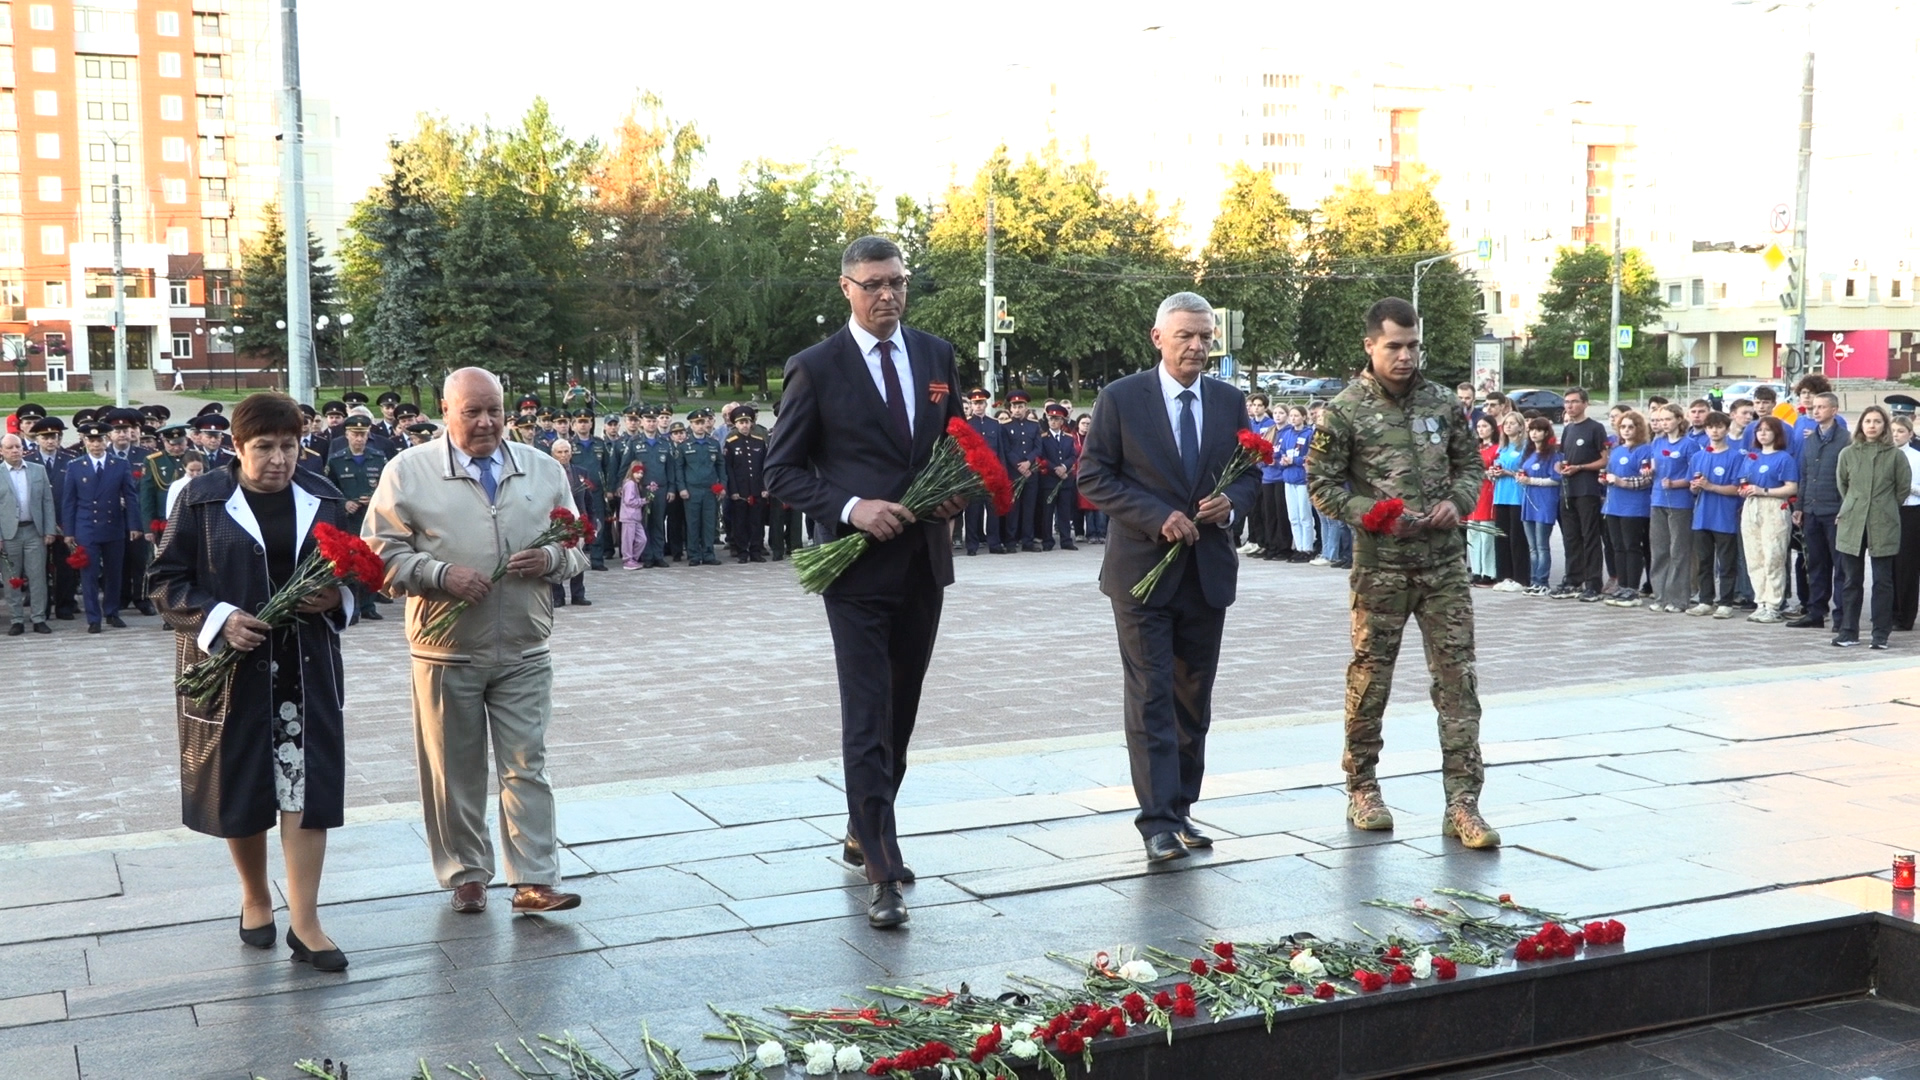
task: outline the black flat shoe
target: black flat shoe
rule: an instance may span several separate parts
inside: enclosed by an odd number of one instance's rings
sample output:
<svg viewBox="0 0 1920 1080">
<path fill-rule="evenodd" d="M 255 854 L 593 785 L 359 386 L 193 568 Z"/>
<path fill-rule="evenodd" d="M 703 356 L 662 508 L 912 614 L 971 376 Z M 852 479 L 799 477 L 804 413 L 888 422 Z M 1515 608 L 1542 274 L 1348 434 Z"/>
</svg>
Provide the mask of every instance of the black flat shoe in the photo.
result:
<svg viewBox="0 0 1920 1080">
<path fill-rule="evenodd" d="M 1175 834 L 1177 839 L 1185 846 L 1189 848 L 1210 848 L 1214 842 L 1212 838 L 1204 833 L 1191 819 L 1187 819 Z"/>
<path fill-rule="evenodd" d="M 363 620 L 380 621 L 384 620 L 385 616 L 374 607 L 370 605 L 358 611 L 359 618 Z"/>
<path fill-rule="evenodd" d="M 871 926 L 883 929 L 895 928 L 906 923 L 910 916 L 900 890 L 900 882 L 879 882 L 871 886 L 868 919 Z"/>
<path fill-rule="evenodd" d="M 272 921 L 263 926 L 251 929 L 244 926 L 244 916 L 240 918 L 239 936 L 243 944 L 257 949 L 268 950 L 275 946 L 277 939 L 277 925 Z"/>
<path fill-rule="evenodd" d="M 859 868 L 865 866 L 864 853 L 858 841 L 849 836 L 843 839 L 842 859 L 849 866 Z M 916 875 L 911 867 L 903 863 L 900 868 L 900 882 L 910 885 L 916 881 Z"/>
<path fill-rule="evenodd" d="M 297 963 L 308 963 L 316 970 L 326 972 L 337 972 L 346 970 L 349 963 L 347 956 L 338 948 L 316 951 L 307 950 L 290 927 L 286 936 L 287 942 L 291 950 L 291 961 Z"/>
<path fill-rule="evenodd" d="M 105 624 L 117 629 L 123 629 L 127 628 L 125 622 L 117 615 L 109 615 L 105 617 Z"/>
<path fill-rule="evenodd" d="M 1165 862 L 1188 857 L 1188 851 L 1173 831 L 1167 831 L 1145 838 L 1144 844 L 1147 860 L 1151 863 Z"/>
</svg>

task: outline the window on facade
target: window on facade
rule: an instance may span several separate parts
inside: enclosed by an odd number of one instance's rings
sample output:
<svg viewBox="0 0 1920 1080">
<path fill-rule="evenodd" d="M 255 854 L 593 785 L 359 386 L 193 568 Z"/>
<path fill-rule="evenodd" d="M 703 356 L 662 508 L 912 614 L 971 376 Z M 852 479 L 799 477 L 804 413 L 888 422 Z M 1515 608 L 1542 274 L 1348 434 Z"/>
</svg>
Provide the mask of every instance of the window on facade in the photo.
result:
<svg viewBox="0 0 1920 1080">
<path fill-rule="evenodd" d="M 50 308 L 65 308 L 67 304 L 67 290 L 65 281 L 45 281 L 43 285 L 43 304 Z"/>
<path fill-rule="evenodd" d="M 226 161 L 226 139 L 221 136 L 207 136 L 201 138 L 201 157 L 203 161 Z"/>
<path fill-rule="evenodd" d="M 224 119 L 226 112 L 224 98 L 215 96 L 202 96 L 197 99 L 199 116 L 206 119 Z"/>
<path fill-rule="evenodd" d="M 1296 89 L 1301 85 L 1301 76 L 1284 74 L 1263 74 L 1262 83 L 1265 88 Z"/>
<path fill-rule="evenodd" d="M 29 21 L 32 29 L 42 31 L 50 31 L 55 29 L 53 7 L 49 4 L 32 4 L 29 13 L 30 17 Z"/>
<path fill-rule="evenodd" d="M 130 113 L 129 103 L 116 101 L 112 103 L 111 109 L 114 121 L 125 121 L 129 119 Z"/>
<path fill-rule="evenodd" d="M 99 204 L 105 204 L 108 200 L 108 190 L 106 185 L 92 185 L 89 190 L 89 197 L 91 202 Z"/>
<path fill-rule="evenodd" d="M 132 159 L 131 153 L 132 147 L 127 144 L 115 144 L 113 148 L 113 157 L 116 162 L 130 162 Z"/>
<path fill-rule="evenodd" d="M 223 36 L 222 15 L 214 13 L 198 13 L 194 15 L 196 36 L 217 37 Z"/>
<path fill-rule="evenodd" d="M 196 65 L 199 75 L 204 78 L 219 78 L 224 76 L 224 56 L 217 54 L 201 54 L 196 56 Z"/>
<path fill-rule="evenodd" d="M 21 191 L 20 178 L 17 174 L 0 174 L 0 201 L 19 200 Z"/>
<path fill-rule="evenodd" d="M 40 232 L 41 240 L 41 253 L 48 255 L 64 255 L 66 246 L 64 236 L 64 227 L 59 225 L 41 226 Z"/>
<path fill-rule="evenodd" d="M 159 100 L 160 114 L 162 120 L 177 121 L 182 120 L 184 115 L 183 100 L 179 95 L 162 95 Z"/>
<path fill-rule="evenodd" d="M 57 70 L 55 49 L 46 47 L 36 47 L 32 49 L 31 58 L 32 70 L 39 73 L 52 73 Z"/>
<path fill-rule="evenodd" d="M 1892 299 L 1901 299 L 1903 295 L 1902 288 L 1902 282 L 1899 278 L 1894 278 L 1889 280 L 1889 297 Z"/>
<path fill-rule="evenodd" d="M 163 200 L 168 203 L 184 203 L 187 199 L 186 180 L 179 178 L 163 178 L 162 182 L 163 194 Z"/>
<path fill-rule="evenodd" d="M 18 255 L 22 253 L 23 241 L 23 228 L 17 224 L 0 224 L 0 254 Z"/>
<path fill-rule="evenodd" d="M 229 252 L 228 220 L 221 218 L 205 219 L 204 225 L 207 236 L 206 252 L 224 254 Z"/>
<path fill-rule="evenodd" d="M 63 194 L 63 187 L 61 178 L 57 176 L 41 176 L 38 180 L 38 194 L 41 201 L 58 202 L 62 200 Z"/>
<path fill-rule="evenodd" d="M 231 283 L 228 271 L 207 271 L 204 277 L 204 286 L 206 290 L 207 304 L 211 306 L 227 306 L 231 304 Z"/>
<path fill-rule="evenodd" d="M 83 72 L 85 77 L 89 79 L 98 79 L 102 77 L 103 68 L 101 60 L 95 59 L 84 59 L 83 64 Z"/>
<path fill-rule="evenodd" d="M 57 116 L 59 96 L 57 91 L 51 90 L 35 90 L 33 97 L 35 114 L 41 116 Z"/>
<path fill-rule="evenodd" d="M 58 159 L 60 155 L 60 141 L 58 133 L 42 132 L 35 135 L 36 156 L 41 159 Z"/>
<path fill-rule="evenodd" d="M 125 80 L 128 76 L 128 65 L 126 61 L 120 60 L 108 61 L 109 78 L 116 80 Z"/>
<path fill-rule="evenodd" d="M 87 118 L 91 120 L 103 120 L 105 116 L 105 103 L 98 101 L 90 101 L 85 103 Z"/>
<path fill-rule="evenodd" d="M 1843 296 L 1846 298 L 1852 298 L 1856 296 L 1857 279 L 1849 277 L 1844 280 L 1844 289 Z"/>
<path fill-rule="evenodd" d="M 189 333 L 173 333 L 172 338 L 172 356 L 177 359 L 193 357 L 193 335 Z"/>
<path fill-rule="evenodd" d="M 202 199 L 210 201 L 225 201 L 228 196 L 227 179 L 218 177 L 202 178 Z"/>
<path fill-rule="evenodd" d="M 175 136 L 163 137 L 161 142 L 162 160 L 170 162 L 182 162 L 186 160 L 186 143 L 184 138 Z"/>
<path fill-rule="evenodd" d="M 159 52 L 157 56 L 157 66 L 158 74 L 162 77 L 175 78 L 180 77 L 182 72 L 181 55 L 175 52 Z"/>
<path fill-rule="evenodd" d="M 180 26 L 178 13 L 173 11 L 159 11 L 156 17 L 156 33 L 161 36 L 179 36 Z"/>
<path fill-rule="evenodd" d="M 189 305 L 189 292 L 187 280 L 169 280 L 169 304 L 176 307 L 184 307 Z"/>
<path fill-rule="evenodd" d="M 170 255 L 185 255 L 190 254 L 190 238 L 189 229 L 182 227 L 172 227 L 165 230 L 166 242 Z"/>
<path fill-rule="evenodd" d="M 1683 303 L 1683 287 L 1677 283 L 1670 283 L 1667 287 L 1667 305 L 1677 307 Z"/>
<path fill-rule="evenodd" d="M 1703 306 L 1706 302 L 1705 279 L 1692 279 L 1690 286 L 1690 305 L 1695 306 Z"/>
</svg>

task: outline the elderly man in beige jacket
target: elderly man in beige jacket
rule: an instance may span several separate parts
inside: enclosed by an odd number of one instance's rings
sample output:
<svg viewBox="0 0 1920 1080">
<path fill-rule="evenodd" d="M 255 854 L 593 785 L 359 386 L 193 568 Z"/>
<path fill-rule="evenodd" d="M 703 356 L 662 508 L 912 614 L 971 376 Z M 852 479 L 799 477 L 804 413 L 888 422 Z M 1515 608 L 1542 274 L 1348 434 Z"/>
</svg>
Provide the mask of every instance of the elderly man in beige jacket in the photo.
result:
<svg viewBox="0 0 1920 1080">
<path fill-rule="evenodd" d="M 482 912 L 496 863 L 485 820 L 489 737 L 500 781 L 499 815 L 507 880 L 514 886 L 513 911 L 540 913 L 577 908 L 580 897 L 554 889 L 560 882 L 553 793 L 546 773 L 545 735 L 551 716 L 552 671 L 549 652 L 552 612 L 548 584 L 562 584 L 586 569 L 586 553 L 557 544 L 527 550 L 555 509 L 574 509 L 568 479 L 558 464 L 535 447 L 507 442 L 501 383 L 483 368 L 463 368 L 448 375 L 441 401 L 448 437 L 405 449 L 389 463 L 369 506 L 362 535 L 386 563 L 386 592 L 407 597 L 406 622 L 412 658 L 414 721 L 426 832 L 436 876 L 453 894 L 454 911 Z M 450 644 L 423 642 L 422 629 L 459 601 L 470 605 L 457 621 Z M 504 562 L 506 573 L 497 583 L 491 573 Z"/>
</svg>

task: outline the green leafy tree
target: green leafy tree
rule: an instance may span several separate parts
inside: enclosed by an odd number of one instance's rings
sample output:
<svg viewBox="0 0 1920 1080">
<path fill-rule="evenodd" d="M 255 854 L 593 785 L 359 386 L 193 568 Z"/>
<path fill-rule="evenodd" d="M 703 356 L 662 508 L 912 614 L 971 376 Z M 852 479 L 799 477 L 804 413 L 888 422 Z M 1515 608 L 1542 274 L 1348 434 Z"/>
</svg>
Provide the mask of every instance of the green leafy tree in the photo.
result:
<svg viewBox="0 0 1920 1080">
<path fill-rule="evenodd" d="M 1252 378 L 1260 368 L 1278 368 L 1291 359 L 1299 315 L 1299 271 L 1293 248 L 1300 224 L 1285 195 L 1273 187 L 1271 174 L 1241 163 L 1229 175 L 1229 183 L 1200 262 L 1198 289 L 1217 307 L 1244 311 L 1244 340 L 1238 357 Z"/>
<path fill-rule="evenodd" d="M 1350 372 L 1363 365 L 1364 314 L 1374 301 L 1391 294 L 1411 298 L 1415 263 L 1453 249 L 1446 218 L 1433 193 L 1435 177 L 1417 175 L 1408 183 L 1387 193 L 1377 192 L 1369 179 L 1357 175 L 1321 203 L 1319 223 L 1311 235 L 1307 260 L 1308 281 L 1302 295 L 1298 343 L 1303 363 L 1328 374 Z M 1470 370 L 1473 340 L 1484 330 L 1476 282 L 1449 260 L 1429 266 L 1421 278 L 1420 301 L 1428 378 L 1448 382 L 1461 380 Z"/>
<path fill-rule="evenodd" d="M 683 313 L 693 305 L 698 291 L 682 247 L 684 226 L 692 212 L 691 172 L 705 144 L 693 124 L 676 124 L 666 116 L 663 102 L 653 94 L 642 95 L 616 129 L 614 141 L 592 168 L 588 264 L 592 270 L 590 311 L 596 324 L 625 342 L 626 361 L 636 396 L 647 367 L 646 349 L 664 353 L 679 333 Z"/>
<path fill-rule="evenodd" d="M 277 202 L 265 207 L 261 235 L 242 245 L 240 269 L 234 284 L 235 304 L 232 323 L 243 330 L 241 347 L 246 354 L 274 369 L 284 368 L 287 362 L 286 327 L 288 309 L 286 235 Z M 325 260 L 325 248 L 310 227 L 307 235 L 310 314 L 316 319 L 323 315 L 331 316 L 336 289 L 334 271 Z M 333 367 L 337 362 L 338 334 L 334 332 L 315 335 L 316 362 L 321 369 Z"/>
<path fill-rule="evenodd" d="M 1590 341 L 1592 354 L 1584 368 L 1593 381 L 1604 386 L 1611 340 L 1611 252 L 1604 247 L 1561 247 L 1540 300 L 1541 321 L 1529 328 L 1530 339 L 1524 357 L 1525 366 L 1539 378 L 1570 383 L 1576 378 L 1581 364 L 1572 356 L 1576 339 Z M 1658 325 L 1662 309 L 1657 275 L 1651 263 L 1639 249 L 1626 249 L 1622 257 L 1621 324 L 1641 328 Z M 1642 385 L 1667 366 L 1664 347 L 1648 336 L 1636 334 L 1634 346 L 1622 351 L 1622 385 Z"/>
<path fill-rule="evenodd" d="M 483 194 L 470 195 L 458 206 L 440 254 L 442 281 L 424 312 L 434 329 L 435 352 L 446 369 L 477 365 L 495 372 L 518 393 L 536 385 L 545 368 L 550 347 L 548 310 L 543 278 L 508 219 L 510 211 Z"/>
<path fill-rule="evenodd" d="M 980 338 L 984 301 L 978 282 L 983 271 L 986 206 L 989 192 L 995 201 L 996 293 L 1007 296 L 1017 331 L 1007 338 L 1009 385 L 1022 385 L 1031 377 L 1077 394 L 1086 379 L 1101 381 L 1145 367 L 1152 357 L 1147 335 L 1157 303 L 1170 292 L 1193 287 L 1193 270 L 1171 242 L 1176 216 L 1162 211 L 1154 199 L 1114 196 L 1094 162 L 1065 162 L 1054 145 L 1015 166 L 1003 146 L 983 164 L 970 186 L 949 191 L 945 208 L 927 231 L 927 254 L 910 316 L 915 324 L 959 343 L 963 359 L 971 355 L 966 343 Z M 971 378 L 978 368 L 962 359 Z"/>
</svg>

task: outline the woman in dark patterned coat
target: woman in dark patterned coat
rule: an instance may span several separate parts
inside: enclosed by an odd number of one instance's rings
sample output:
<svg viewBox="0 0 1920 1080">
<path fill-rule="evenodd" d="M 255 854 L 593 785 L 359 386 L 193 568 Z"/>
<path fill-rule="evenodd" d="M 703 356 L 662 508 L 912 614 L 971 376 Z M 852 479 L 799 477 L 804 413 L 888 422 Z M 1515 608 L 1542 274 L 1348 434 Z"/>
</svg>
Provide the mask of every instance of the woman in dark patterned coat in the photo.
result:
<svg viewBox="0 0 1920 1080">
<path fill-rule="evenodd" d="M 315 523 L 342 526 L 342 495 L 323 475 L 298 469 L 304 420 L 296 402 L 280 393 L 261 393 L 243 400 L 231 413 L 236 459 L 190 482 L 175 508 L 149 576 L 153 599 L 175 635 L 179 670 L 222 648 L 246 650 L 225 688 L 205 706 L 177 698 L 184 824 L 196 831 L 226 838 L 242 885 L 241 940 L 269 950 L 277 937 L 268 885 L 266 831 L 279 821 L 286 861 L 292 958 L 325 970 L 342 970 L 348 961 L 318 924 L 317 899 L 328 829 L 342 824 L 344 768 L 342 714 L 344 686 L 338 633 L 354 619 L 351 591 L 329 588 L 304 601 L 295 625 L 272 631 L 255 616 L 314 546 Z"/>
</svg>

